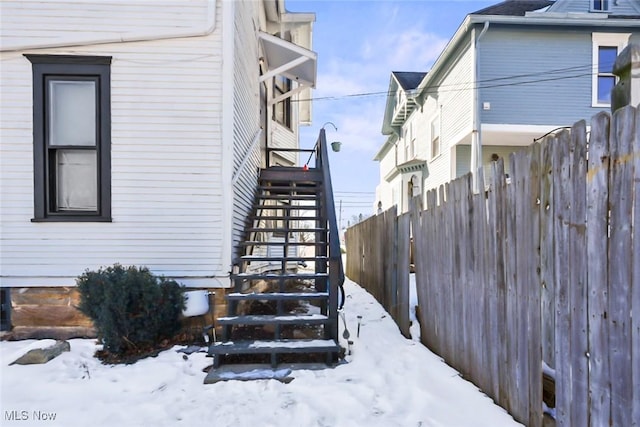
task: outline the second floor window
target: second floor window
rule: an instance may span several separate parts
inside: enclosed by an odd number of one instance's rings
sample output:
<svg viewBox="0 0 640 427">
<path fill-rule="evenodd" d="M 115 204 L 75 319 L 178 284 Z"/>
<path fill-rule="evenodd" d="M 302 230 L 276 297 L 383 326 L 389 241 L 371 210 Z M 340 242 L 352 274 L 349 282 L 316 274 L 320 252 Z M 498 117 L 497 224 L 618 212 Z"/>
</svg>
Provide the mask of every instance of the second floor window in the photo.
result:
<svg viewBox="0 0 640 427">
<path fill-rule="evenodd" d="M 431 123 L 431 158 L 435 158 L 439 155 L 441 150 L 440 143 L 440 121 L 438 116 Z"/>
<path fill-rule="evenodd" d="M 611 92 L 617 81 L 617 77 L 613 73 L 613 67 L 618 55 L 628 42 L 630 34 L 616 33 L 592 33 L 592 107 L 608 107 L 610 104 Z"/>
<path fill-rule="evenodd" d="M 613 65 L 618 54 L 618 49 L 614 46 L 598 46 L 598 51 L 597 86 L 597 100 L 598 104 L 610 104 L 611 92 L 617 79 L 613 73 Z"/>
<path fill-rule="evenodd" d="M 273 106 L 273 120 L 286 127 L 291 129 L 291 98 L 287 97 Z M 292 83 L 290 79 L 282 76 L 274 77 L 274 98 L 291 91 Z"/>
<path fill-rule="evenodd" d="M 597 11 L 606 12 L 610 10 L 610 0 L 592 0 L 592 9 L 593 11 Z"/>
</svg>

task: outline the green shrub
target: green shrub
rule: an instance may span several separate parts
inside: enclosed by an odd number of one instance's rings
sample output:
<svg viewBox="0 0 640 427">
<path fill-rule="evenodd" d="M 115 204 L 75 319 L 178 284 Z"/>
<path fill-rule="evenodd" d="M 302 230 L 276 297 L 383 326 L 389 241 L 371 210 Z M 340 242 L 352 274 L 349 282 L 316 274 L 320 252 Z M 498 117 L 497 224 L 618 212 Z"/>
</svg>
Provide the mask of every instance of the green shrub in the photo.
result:
<svg viewBox="0 0 640 427">
<path fill-rule="evenodd" d="M 180 328 L 179 317 L 184 306 L 184 301 L 181 287 L 174 281 L 155 276 L 145 267 L 125 267 L 118 264 L 96 271 L 87 271 L 76 280 L 80 296 L 79 310 L 92 319 L 104 346 L 104 351 L 113 355 L 138 354 L 159 348 L 162 341 L 174 337 Z"/>
</svg>

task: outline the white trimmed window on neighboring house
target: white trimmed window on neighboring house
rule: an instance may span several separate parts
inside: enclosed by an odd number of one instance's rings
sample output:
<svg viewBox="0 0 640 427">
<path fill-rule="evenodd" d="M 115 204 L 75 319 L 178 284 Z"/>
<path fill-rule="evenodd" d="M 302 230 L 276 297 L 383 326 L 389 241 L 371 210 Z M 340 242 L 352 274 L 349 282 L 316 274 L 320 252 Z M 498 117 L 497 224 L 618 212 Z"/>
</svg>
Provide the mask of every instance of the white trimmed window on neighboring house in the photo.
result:
<svg viewBox="0 0 640 427">
<path fill-rule="evenodd" d="M 610 12 L 611 0 L 591 0 L 591 11 L 594 12 Z"/>
<path fill-rule="evenodd" d="M 408 155 L 410 160 L 415 158 L 416 156 L 415 137 L 414 126 L 414 122 L 409 122 L 408 135 L 407 141 L 408 147 Z"/>
<path fill-rule="evenodd" d="M 38 55 L 26 54 L 27 59 L 32 63 L 33 87 L 34 186 L 34 221 L 111 221 L 111 155 L 110 69 L 111 57 L 64 55 Z"/>
<path fill-rule="evenodd" d="M 440 155 L 441 151 L 440 127 L 440 118 L 438 115 L 431 123 L 431 157 L 432 159 Z"/>
<path fill-rule="evenodd" d="M 613 66 L 617 57 L 620 52 L 628 42 L 630 34 L 592 33 L 592 40 L 593 45 L 592 58 L 592 106 L 597 107 L 606 107 L 610 106 L 610 101 L 611 91 L 616 83 L 616 77 L 613 73 Z"/>
</svg>

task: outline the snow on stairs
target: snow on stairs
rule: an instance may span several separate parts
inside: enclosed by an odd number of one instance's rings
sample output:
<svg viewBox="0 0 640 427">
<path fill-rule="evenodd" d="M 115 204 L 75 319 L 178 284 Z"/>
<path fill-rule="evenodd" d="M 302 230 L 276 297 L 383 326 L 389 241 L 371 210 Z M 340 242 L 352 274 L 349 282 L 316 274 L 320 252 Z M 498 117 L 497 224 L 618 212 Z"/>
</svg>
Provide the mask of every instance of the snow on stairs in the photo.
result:
<svg viewBox="0 0 640 427">
<path fill-rule="evenodd" d="M 327 222 L 323 215 L 320 202 L 322 174 L 312 169 L 274 167 L 261 171 L 259 191 L 255 199 L 252 214 L 248 217 L 245 240 L 239 245 L 245 253 L 238 258 L 238 272 L 231 275 L 234 285 L 234 292 L 227 295 L 228 315 L 216 320 L 223 328 L 222 341 L 210 344 L 209 355 L 214 358 L 213 367 L 205 383 L 219 381 L 226 366 L 236 363 L 255 363 L 251 356 L 259 356 L 274 369 L 280 364 L 321 360 L 328 365 L 336 364 L 341 348 L 331 331 L 336 329 L 335 321 L 327 315 L 329 302 L 327 264 Z M 246 313 L 247 306 L 255 302 L 268 305 L 274 312 Z M 297 251 L 304 246 L 314 248 L 314 256 L 300 256 Z M 258 281 L 266 285 L 268 290 L 264 292 L 251 291 L 251 285 Z M 294 236 L 301 233 L 312 234 L 315 238 L 311 241 L 296 240 Z M 261 272 L 252 267 L 262 262 L 276 267 Z M 298 263 L 308 263 L 316 269 L 298 271 Z M 312 307 L 318 312 L 300 312 L 300 307 Z M 290 303 L 300 304 L 295 312 L 290 311 Z M 311 336 L 300 333 L 314 327 Z M 255 336 L 247 336 L 247 331 L 255 331 Z M 276 233 L 280 239 L 268 239 Z"/>
</svg>

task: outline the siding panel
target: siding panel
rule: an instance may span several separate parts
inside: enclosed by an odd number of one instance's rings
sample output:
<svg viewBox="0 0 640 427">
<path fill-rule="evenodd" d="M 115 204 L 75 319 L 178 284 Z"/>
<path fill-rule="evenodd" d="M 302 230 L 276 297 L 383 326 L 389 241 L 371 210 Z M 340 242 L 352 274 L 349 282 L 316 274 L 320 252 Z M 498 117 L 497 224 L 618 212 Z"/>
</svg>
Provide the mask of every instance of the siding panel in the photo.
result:
<svg viewBox="0 0 640 427">
<path fill-rule="evenodd" d="M 258 67 L 255 60 L 259 57 L 256 30 L 258 24 L 260 2 L 247 1 L 235 3 L 235 22 L 234 93 L 233 97 L 234 109 L 234 122 L 233 126 L 234 148 L 234 175 L 238 174 L 238 178 L 234 186 L 234 202 L 232 232 L 232 244 L 234 249 L 243 236 L 246 218 L 252 207 L 257 183 L 257 175 L 260 164 L 260 143 L 251 147 L 260 129 L 260 110 L 262 103 L 260 99 L 260 88 L 258 80 Z M 248 157 L 247 161 L 240 171 L 243 160 Z"/>
<path fill-rule="evenodd" d="M 532 125 L 569 124 L 597 113 L 602 107 L 592 107 L 592 64 L 592 30 L 543 30 L 532 28 L 511 29 L 502 27 L 491 27 L 479 43 L 480 93 L 480 103 L 490 102 L 490 110 L 481 110 L 482 123 L 495 124 L 521 124 Z M 549 94 L 553 94 L 553 103 L 549 99 Z M 621 33 L 630 32 L 620 28 Z"/>
</svg>

